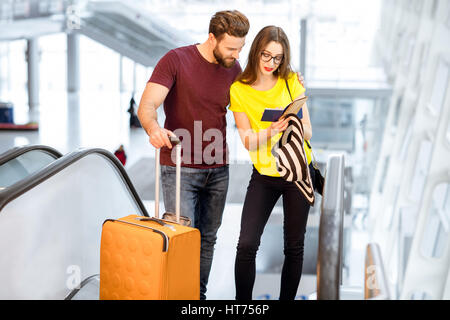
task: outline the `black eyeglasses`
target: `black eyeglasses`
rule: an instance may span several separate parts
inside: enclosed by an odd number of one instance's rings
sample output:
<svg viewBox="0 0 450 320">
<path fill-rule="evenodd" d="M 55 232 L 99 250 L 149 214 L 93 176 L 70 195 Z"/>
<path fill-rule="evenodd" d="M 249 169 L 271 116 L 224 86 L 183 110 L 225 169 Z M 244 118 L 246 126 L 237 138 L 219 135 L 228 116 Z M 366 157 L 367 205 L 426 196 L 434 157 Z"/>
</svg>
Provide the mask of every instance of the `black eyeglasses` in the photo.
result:
<svg viewBox="0 0 450 320">
<path fill-rule="evenodd" d="M 283 60 L 284 56 L 282 55 L 274 56 L 270 56 L 272 55 L 268 53 L 263 51 L 262 53 L 261 51 L 261 59 L 265 62 L 269 62 L 272 58 L 274 63 L 274 64 L 279 65 Z"/>
</svg>

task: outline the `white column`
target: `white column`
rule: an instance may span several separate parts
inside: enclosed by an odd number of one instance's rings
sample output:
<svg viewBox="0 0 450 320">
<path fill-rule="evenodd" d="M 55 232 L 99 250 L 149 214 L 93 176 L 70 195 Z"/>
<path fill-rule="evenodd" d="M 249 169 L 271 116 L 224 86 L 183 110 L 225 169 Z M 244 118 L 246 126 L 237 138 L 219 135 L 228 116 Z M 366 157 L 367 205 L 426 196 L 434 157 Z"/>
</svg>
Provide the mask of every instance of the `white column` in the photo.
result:
<svg viewBox="0 0 450 320">
<path fill-rule="evenodd" d="M 124 90 L 123 75 L 123 55 L 120 55 L 119 60 L 119 87 L 120 93 L 122 93 L 126 90 Z"/>
<path fill-rule="evenodd" d="M 301 19 L 300 24 L 300 71 L 304 78 L 306 79 L 305 73 L 306 71 L 306 62 L 307 42 L 307 20 L 305 19 Z"/>
<path fill-rule="evenodd" d="M 37 121 L 39 112 L 39 65 L 40 55 L 38 42 L 38 38 L 27 39 L 27 50 L 26 55 L 28 70 L 28 80 L 27 84 L 28 88 L 28 98 L 30 117 L 30 121 Z"/>
<path fill-rule="evenodd" d="M 67 36 L 67 89 L 69 93 L 79 92 L 80 88 L 80 63 L 79 54 L 80 48 L 79 39 L 79 35 L 75 33 L 69 33 Z"/>
<path fill-rule="evenodd" d="M 136 84 L 137 68 L 137 64 L 134 60 L 133 67 L 133 96 L 136 92 Z"/>
</svg>

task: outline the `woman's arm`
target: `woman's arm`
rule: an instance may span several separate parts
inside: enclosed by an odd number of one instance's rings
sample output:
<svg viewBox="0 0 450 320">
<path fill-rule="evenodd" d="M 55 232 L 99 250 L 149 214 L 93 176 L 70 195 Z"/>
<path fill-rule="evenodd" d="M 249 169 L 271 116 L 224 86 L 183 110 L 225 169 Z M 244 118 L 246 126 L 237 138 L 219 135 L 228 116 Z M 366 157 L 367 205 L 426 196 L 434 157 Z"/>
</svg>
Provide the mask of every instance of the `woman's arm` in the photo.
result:
<svg viewBox="0 0 450 320">
<path fill-rule="evenodd" d="M 242 142 L 247 150 L 252 151 L 258 149 L 260 145 L 266 144 L 268 140 L 278 133 L 283 131 L 287 129 L 288 123 L 288 119 L 281 119 L 277 122 L 273 122 L 269 128 L 255 132 L 252 128 L 249 120 L 245 112 L 233 112 L 237 128 Z"/>
</svg>

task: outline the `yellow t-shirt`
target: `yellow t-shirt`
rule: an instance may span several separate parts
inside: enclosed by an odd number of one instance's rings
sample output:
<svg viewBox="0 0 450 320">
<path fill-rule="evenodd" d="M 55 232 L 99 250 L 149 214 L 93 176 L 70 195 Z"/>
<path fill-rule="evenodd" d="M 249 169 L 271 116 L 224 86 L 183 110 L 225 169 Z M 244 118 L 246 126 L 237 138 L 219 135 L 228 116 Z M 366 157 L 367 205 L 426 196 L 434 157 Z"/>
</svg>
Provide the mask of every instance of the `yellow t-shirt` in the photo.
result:
<svg viewBox="0 0 450 320">
<path fill-rule="evenodd" d="M 234 112 L 245 112 L 250 122 L 252 129 L 256 132 L 266 129 L 271 125 L 271 122 L 260 121 L 263 113 L 266 108 L 274 108 L 283 109 L 292 101 L 286 86 L 285 79 L 278 78 L 278 80 L 273 88 L 265 91 L 257 90 L 248 85 L 238 81 L 234 82 L 230 89 L 230 110 Z M 258 149 L 249 152 L 253 164 L 260 174 L 270 176 L 280 176 L 277 170 L 275 157 L 271 153 L 272 148 L 278 141 L 283 133 L 279 133 L 271 138 L 266 144 L 260 145 Z M 305 92 L 305 88 L 301 85 L 295 73 L 291 73 L 288 79 L 289 87 L 293 100 Z M 310 153 L 306 152 L 308 164 L 311 162 Z M 304 146 L 305 151 L 308 150 L 305 142 Z"/>
</svg>

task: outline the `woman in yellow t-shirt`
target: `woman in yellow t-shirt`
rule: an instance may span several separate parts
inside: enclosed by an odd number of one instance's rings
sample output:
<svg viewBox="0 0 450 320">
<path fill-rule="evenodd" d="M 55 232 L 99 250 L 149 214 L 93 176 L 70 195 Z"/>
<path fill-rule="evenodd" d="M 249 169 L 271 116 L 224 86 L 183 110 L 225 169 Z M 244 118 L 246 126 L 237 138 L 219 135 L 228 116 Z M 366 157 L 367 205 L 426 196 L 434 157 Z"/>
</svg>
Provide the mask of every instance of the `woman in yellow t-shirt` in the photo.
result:
<svg viewBox="0 0 450 320">
<path fill-rule="evenodd" d="M 285 257 L 281 277 L 280 299 L 295 299 L 302 272 L 304 239 L 310 205 L 293 182 L 289 182 L 280 177 L 277 170 L 275 159 L 270 150 L 277 142 L 288 125 L 288 119 L 282 119 L 276 122 L 261 122 L 262 114 L 266 108 L 285 108 L 291 101 L 304 96 L 305 89 L 300 83 L 296 74 L 292 72 L 290 65 L 290 48 L 288 38 L 280 27 L 266 26 L 258 33 L 253 42 L 249 54 L 247 66 L 230 88 L 230 110 L 233 111 L 236 123 L 242 142 L 249 152 L 253 165 L 253 172 L 248 187 L 243 208 L 240 233 L 235 264 L 236 300 L 251 300 L 255 276 L 255 265 L 256 255 L 264 228 L 273 209 L 280 196 L 283 196 L 284 222 L 284 251 Z M 303 116 L 301 120 L 304 127 L 304 140 L 310 140 L 312 132 L 308 109 L 305 103 L 302 109 Z M 307 154 L 308 164 L 311 156 Z"/>
</svg>

